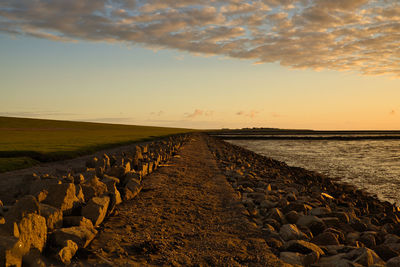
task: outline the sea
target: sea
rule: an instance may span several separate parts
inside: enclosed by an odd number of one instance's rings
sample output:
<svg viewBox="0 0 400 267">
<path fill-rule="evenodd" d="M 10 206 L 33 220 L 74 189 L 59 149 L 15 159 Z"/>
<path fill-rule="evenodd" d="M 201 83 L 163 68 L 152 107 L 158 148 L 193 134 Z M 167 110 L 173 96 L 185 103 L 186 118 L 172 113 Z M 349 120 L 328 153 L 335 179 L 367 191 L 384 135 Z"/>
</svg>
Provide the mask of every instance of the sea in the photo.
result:
<svg viewBox="0 0 400 267">
<path fill-rule="evenodd" d="M 378 196 L 381 200 L 388 201 L 395 204 L 400 205 L 400 140 L 227 140 L 227 142 L 240 146 L 265 156 L 284 162 L 290 166 L 300 167 L 322 173 L 328 176 L 354 185 L 359 188 L 367 191 Z"/>
</svg>

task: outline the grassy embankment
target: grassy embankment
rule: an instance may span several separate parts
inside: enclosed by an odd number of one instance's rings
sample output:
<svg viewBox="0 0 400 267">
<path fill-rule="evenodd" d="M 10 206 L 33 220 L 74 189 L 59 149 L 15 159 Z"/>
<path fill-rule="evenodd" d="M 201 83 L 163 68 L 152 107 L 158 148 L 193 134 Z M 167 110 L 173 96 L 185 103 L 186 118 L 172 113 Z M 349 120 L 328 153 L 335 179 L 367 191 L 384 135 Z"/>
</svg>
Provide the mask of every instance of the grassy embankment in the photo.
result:
<svg viewBox="0 0 400 267">
<path fill-rule="evenodd" d="M 19 118 L 3 117 L 0 116 L 0 172 L 7 171 L 29 167 L 39 163 L 71 158 L 92 153 L 98 150 L 104 149 L 135 142 L 149 140 L 154 138 L 168 135 L 193 131 L 189 129 L 140 126 L 113 124 L 79 122 L 48 120 Z"/>
</svg>

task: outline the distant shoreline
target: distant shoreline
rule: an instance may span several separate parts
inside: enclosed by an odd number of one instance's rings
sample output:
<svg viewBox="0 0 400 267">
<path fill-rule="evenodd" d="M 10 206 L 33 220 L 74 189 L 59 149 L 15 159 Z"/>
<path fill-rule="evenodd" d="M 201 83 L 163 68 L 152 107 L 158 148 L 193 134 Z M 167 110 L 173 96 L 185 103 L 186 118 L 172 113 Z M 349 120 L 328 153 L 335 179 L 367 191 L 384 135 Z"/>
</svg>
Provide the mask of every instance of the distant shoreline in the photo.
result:
<svg viewBox="0 0 400 267">
<path fill-rule="evenodd" d="M 355 136 L 310 136 L 290 135 L 280 136 L 282 135 L 277 136 L 271 135 L 263 136 L 247 135 L 243 135 L 239 134 L 235 135 L 211 134 L 211 136 L 226 140 L 331 140 L 344 141 L 367 140 L 400 140 L 400 135 L 377 135 L 373 136 L 369 135 L 361 136 L 363 135 Z"/>
</svg>

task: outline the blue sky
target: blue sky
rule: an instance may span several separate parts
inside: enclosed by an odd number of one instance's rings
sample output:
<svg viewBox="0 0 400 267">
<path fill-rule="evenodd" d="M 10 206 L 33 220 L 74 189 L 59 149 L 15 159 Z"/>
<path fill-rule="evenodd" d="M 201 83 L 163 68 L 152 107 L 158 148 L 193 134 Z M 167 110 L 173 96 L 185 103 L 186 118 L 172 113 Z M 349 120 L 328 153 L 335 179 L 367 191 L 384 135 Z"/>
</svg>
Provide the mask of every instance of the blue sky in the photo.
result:
<svg viewBox="0 0 400 267">
<path fill-rule="evenodd" d="M 219 18 L 219 14 L 226 14 L 221 9 L 197 14 L 197 22 L 190 21 L 180 25 L 186 32 L 186 37 L 200 33 L 194 24 L 215 20 L 213 28 L 209 29 L 212 39 L 182 39 L 181 42 L 197 42 L 194 46 L 183 45 L 157 35 L 161 29 L 148 29 L 146 39 L 122 40 L 126 33 L 110 37 L 108 33 L 100 34 L 89 29 L 85 33 L 63 25 L 55 29 L 39 25 L 35 20 L 46 18 L 51 21 L 48 10 L 34 12 L 21 9 L 16 19 L 6 5 L 12 6 L 13 2 L 5 1 L 0 8 L 0 115 L 152 125 L 202 128 L 239 127 L 265 127 L 331 129 L 400 129 L 400 90 L 398 50 L 386 51 L 393 46 L 392 33 L 388 29 L 385 41 L 374 42 L 361 36 L 357 43 L 371 43 L 371 47 L 338 51 L 329 53 L 321 46 L 315 46 L 315 57 L 306 48 L 309 36 L 316 36 L 319 30 L 297 18 L 298 23 L 304 23 L 310 27 L 301 43 L 287 44 L 284 36 L 280 38 L 282 50 L 278 47 L 272 54 L 272 43 L 263 43 L 251 53 L 238 45 L 240 30 L 231 29 L 230 41 L 215 39 L 230 30 L 225 29 L 214 36 L 219 22 L 224 28 L 228 24 Z M 166 8 L 157 6 L 163 1 L 148 1 L 156 11 L 140 12 L 154 17 Z M 272 15 L 276 14 L 274 2 L 286 2 L 270 0 L 264 14 Z M 326 46 L 336 50 L 337 43 L 330 43 L 327 39 Z M 173 17 L 164 18 L 164 24 L 178 20 Z M 238 5 L 229 10 L 242 10 L 248 6 Z M 21 14 L 30 19 L 23 24 L 19 19 Z M 316 0 L 315 7 L 325 12 L 326 6 L 321 7 Z M 342 7 L 335 6 L 335 12 L 344 12 Z M 74 9 L 71 18 L 80 13 L 79 9 Z M 280 5 L 280 11 L 289 8 L 293 12 L 293 8 Z M 15 1 L 22 5 L 29 5 L 28 1 Z M 376 72 L 385 72 L 384 76 L 376 76 Z M 235 48 L 224 53 L 233 43 Z M 299 38 L 300 34 L 292 37 L 293 42 Z M 253 64 L 261 60 L 270 62 Z M 113 25 L 113 29 L 118 29 L 118 25 Z"/>
</svg>

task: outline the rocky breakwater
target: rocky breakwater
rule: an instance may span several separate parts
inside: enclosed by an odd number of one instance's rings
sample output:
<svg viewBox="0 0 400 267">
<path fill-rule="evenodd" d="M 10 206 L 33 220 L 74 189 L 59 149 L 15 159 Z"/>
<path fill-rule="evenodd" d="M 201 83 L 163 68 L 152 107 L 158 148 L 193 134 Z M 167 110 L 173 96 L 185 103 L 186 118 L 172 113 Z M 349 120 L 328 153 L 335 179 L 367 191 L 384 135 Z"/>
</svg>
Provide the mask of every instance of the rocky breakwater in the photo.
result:
<svg viewBox="0 0 400 267">
<path fill-rule="evenodd" d="M 166 139 L 138 146 L 132 146 L 131 149 L 118 154 L 106 155 L 92 158 L 86 162 L 86 167 L 71 170 L 59 175 L 40 175 L 33 174 L 33 179 L 20 190 L 24 194 L 13 206 L 5 206 L 0 202 L 0 266 L 46 266 L 46 263 L 53 263 L 69 264 L 78 249 L 87 247 L 97 233 L 96 227 L 100 225 L 106 216 L 115 212 L 115 207 L 123 201 L 132 199 L 140 192 L 142 179 L 173 156 L 189 136 L 185 135 L 177 135 Z"/>
<path fill-rule="evenodd" d="M 351 185 L 338 183 L 320 174 L 300 168 L 290 167 L 283 163 L 254 153 L 241 147 L 235 146 L 217 139 L 209 138 L 209 147 L 213 152 L 232 187 L 237 191 L 246 210 L 246 214 L 251 222 L 262 229 L 263 236 L 273 252 L 282 260 L 293 265 L 306 266 L 336 267 L 355 266 L 400 266 L 400 214 L 398 208 L 390 203 L 381 201 L 374 196 Z"/>
</svg>

